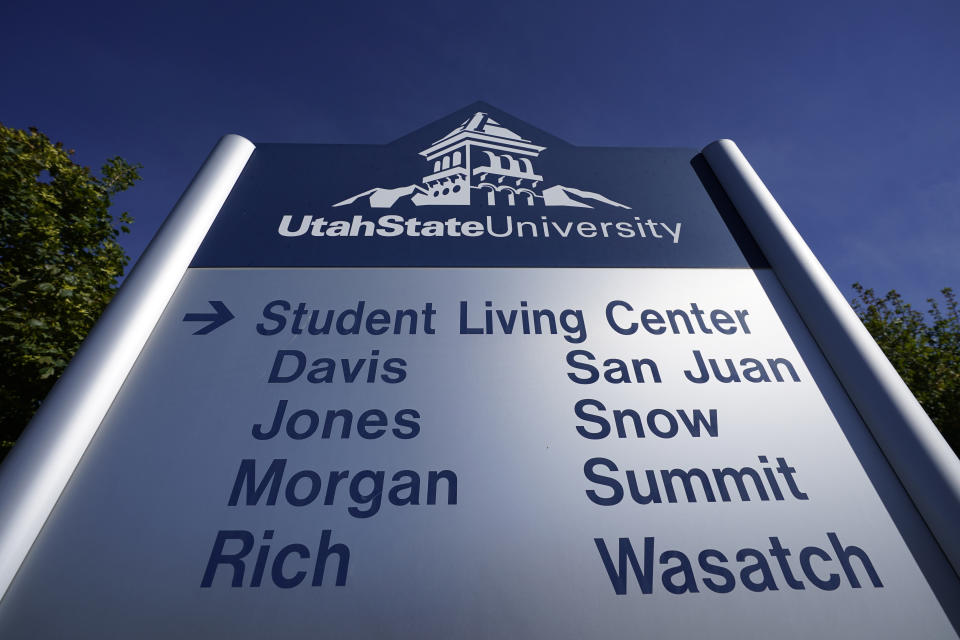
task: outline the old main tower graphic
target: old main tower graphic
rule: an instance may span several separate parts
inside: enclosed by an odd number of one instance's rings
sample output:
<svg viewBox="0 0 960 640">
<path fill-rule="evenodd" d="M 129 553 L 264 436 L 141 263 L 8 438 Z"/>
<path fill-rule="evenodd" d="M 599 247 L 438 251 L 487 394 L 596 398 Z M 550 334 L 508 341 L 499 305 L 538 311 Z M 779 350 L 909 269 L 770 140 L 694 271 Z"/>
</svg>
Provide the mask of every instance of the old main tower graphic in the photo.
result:
<svg viewBox="0 0 960 640">
<path fill-rule="evenodd" d="M 433 172 L 422 179 L 428 193 L 413 196 L 416 204 L 470 204 L 471 190 L 475 188 L 484 195 L 487 204 L 534 205 L 536 197 L 542 197 L 536 190 L 544 178 L 533 171 L 532 161 L 546 148 L 534 144 L 500 125 L 486 114 L 479 111 L 468 120 L 419 154 L 433 164 Z"/>
<path fill-rule="evenodd" d="M 599 194 L 559 185 L 543 188 L 543 177 L 535 171 L 534 162 L 546 148 L 535 144 L 503 126 L 483 112 L 478 112 L 445 136 L 419 152 L 433 170 L 421 179 L 421 184 L 389 189 L 376 187 L 337 203 L 333 207 L 364 203 L 374 208 L 390 208 L 403 199 L 408 199 L 416 206 L 447 205 L 558 206 L 593 208 L 599 204 L 629 209 L 626 205 L 615 202 Z"/>
</svg>

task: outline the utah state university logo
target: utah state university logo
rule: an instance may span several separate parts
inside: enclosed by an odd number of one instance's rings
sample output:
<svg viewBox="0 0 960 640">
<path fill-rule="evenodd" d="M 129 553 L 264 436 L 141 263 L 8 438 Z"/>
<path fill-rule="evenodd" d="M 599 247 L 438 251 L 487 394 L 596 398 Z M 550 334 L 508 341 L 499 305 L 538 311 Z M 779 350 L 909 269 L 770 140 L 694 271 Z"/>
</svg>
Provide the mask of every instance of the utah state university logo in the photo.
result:
<svg viewBox="0 0 960 640">
<path fill-rule="evenodd" d="M 393 188 L 375 187 L 334 204 L 334 207 L 365 204 L 372 208 L 391 208 L 400 201 L 406 200 L 417 206 L 479 204 L 517 206 L 553 206 L 591 208 L 606 206 L 631 209 L 598 193 L 557 185 L 543 188 L 543 177 L 535 172 L 533 163 L 546 148 L 535 144 L 501 125 L 484 112 L 477 112 L 458 127 L 419 153 L 432 167 L 432 172 L 421 179 L 422 183 Z"/>
</svg>

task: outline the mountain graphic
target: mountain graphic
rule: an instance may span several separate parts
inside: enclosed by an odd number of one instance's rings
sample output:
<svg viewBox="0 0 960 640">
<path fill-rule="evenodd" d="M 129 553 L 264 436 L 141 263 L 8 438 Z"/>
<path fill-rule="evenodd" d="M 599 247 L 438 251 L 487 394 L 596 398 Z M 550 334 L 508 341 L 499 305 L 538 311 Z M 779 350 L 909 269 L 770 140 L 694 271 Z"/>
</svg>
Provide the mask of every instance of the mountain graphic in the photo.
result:
<svg viewBox="0 0 960 640">
<path fill-rule="evenodd" d="M 418 205 L 416 196 L 423 198 L 428 197 L 428 191 L 417 185 L 409 185 L 404 187 L 392 188 L 375 187 L 332 205 L 336 207 L 351 205 L 366 206 L 370 208 L 391 208 L 401 201 L 410 201 Z M 559 206 L 597 209 L 597 206 L 611 206 L 630 210 L 630 207 L 607 198 L 601 194 L 560 185 L 556 185 L 542 190 L 543 206 Z"/>
<path fill-rule="evenodd" d="M 365 204 L 372 208 L 391 208 L 399 200 L 403 198 L 410 198 L 416 193 L 421 193 L 426 194 L 425 190 L 416 185 L 409 185 L 409 186 L 390 189 L 377 187 L 363 192 L 333 205 L 333 207 L 337 207 L 355 204 Z"/>
<path fill-rule="evenodd" d="M 594 208 L 594 205 L 587 201 L 589 201 L 619 208 L 630 209 L 630 207 L 612 200 L 600 194 L 568 187 L 561 185 L 556 185 L 542 190 L 545 206 L 566 206 L 588 208 Z"/>
</svg>

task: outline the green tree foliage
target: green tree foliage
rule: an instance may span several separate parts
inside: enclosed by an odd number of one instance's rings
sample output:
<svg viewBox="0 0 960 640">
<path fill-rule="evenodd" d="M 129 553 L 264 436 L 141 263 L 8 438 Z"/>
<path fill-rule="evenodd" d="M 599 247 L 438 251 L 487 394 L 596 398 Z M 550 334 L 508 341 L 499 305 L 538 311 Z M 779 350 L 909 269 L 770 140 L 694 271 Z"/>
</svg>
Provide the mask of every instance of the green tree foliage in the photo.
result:
<svg viewBox="0 0 960 640">
<path fill-rule="evenodd" d="M 72 152 L 32 128 L 29 132 L 0 126 L 0 425 L 1 457 L 12 445 L 115 292 L 115 287 L 129 259 L 116 239 L 128 229 L 131 218 L 124 212 L 115 223 L 108 210 L 113 196 L 131 186 L 139 178 L 137 168 L 118 157 L 106 161 L 99 177 L 71 161 Z"/>
<path fill-rule="evenodd" d="M 928 298 L 929 309 L 926 314 L 914 309 L 894 290 L 880 298 L 872 290 L 855 283 L 854 288 L 858 295 L 851 303 L 866 327 L 954 450 L 960 453 L 960 314 L 956 297 L 949 287 L 941 291 L 943 302 Z"/>
</svg>

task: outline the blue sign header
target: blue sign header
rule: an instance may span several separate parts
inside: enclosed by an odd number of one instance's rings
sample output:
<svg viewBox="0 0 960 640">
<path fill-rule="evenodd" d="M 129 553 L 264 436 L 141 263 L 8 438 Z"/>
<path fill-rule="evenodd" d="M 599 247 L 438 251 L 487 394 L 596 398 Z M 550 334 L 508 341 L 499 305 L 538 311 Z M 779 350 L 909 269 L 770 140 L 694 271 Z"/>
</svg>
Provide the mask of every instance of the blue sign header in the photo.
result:
<svg viewBox="0 0 960 640">
<path fill-rule="evenodd" d="M 387 145 L 259 144 L 194 260 L 192 267 L 746 267 L 766 264 L 708 168 L 694 149 L 576 147 L 482 103 L 478 103 Z"/>
</svg>

